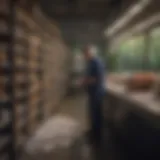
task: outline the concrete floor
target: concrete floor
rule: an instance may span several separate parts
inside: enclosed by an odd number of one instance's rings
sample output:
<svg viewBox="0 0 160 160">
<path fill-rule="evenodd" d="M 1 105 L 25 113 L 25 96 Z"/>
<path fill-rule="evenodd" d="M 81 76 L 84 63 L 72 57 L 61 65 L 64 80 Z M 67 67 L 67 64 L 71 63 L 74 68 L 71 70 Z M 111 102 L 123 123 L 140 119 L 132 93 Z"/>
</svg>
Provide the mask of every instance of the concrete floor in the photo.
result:
<svg viewBox="0 0 160 160">
<path fill-rule="evenodd" d="M 81 126 L 84 131 L 84 133 L 88 131 L 89 131 L 89 127 L 88 123 L 89 125 L 88 120 L 89 120 L 87 116 L 87 95 L 84 94 L 80 95 L 75 95 L 65 98 L 67 99 L 61 104 L 61 108 L 59 110 L 58 114 L 68 116 L 74 118 L 79 122 L 80 122 Z M 105 152 L 105 155 L 107 155 L 107 159 L 110 160 L 117 160 L 117 158 L 115 156 L 115 151 L 113 149 L 112 144 L 108 144 L 111 143 L 106 139 L 106 140 L 104 139 L 105 142 L 107 140 L 107 147 L 104 148 L 106 148 L 104 152 Z M 89 160 L 94 159 L 96 159 L 92 157 L 93 156 L 95 157 L 91 151 L 90 149 L 93 148 L 85 141 L 83 145 L 84 147 L 84 154 L 89 154 L 89 157 L 87 156 L 84 157 L 88 157 L 83 160 Z M 109 153 L 106 154 L 106 153 L 107 149 Z M 97 159 L 99 160 L 99 158 L 96 158 Z M 88 149 L 89 146 L 89 150 Z M 86 151 L 87 149 L 88 151 Z M 88 152 L 90 153 L 87 153 Z M 96 155 L 97 157 L 97 154 Z"/>
<path fill-rule="evenodd" d="M 66 117 L 70 117 L 74 119 L 80 123 L 80 130 L 83 130 L 82 135 L 82 139 L 80 136 L 80 145 L 78 141 L 78 149 L 77 151 L 73 150 L 75 158 L 71 158 L 74 160 L 93 160 L 98 154 L 98 159 L 97 157 L 96 160 L 103 159 L 99 157 L 100 154 L 102 156 L 102 152 L 98 150 L 97 149 L 95 150 L 91 144 L 90 146 L 87 142 L 87 136 L 85 136 L 87 132 L 89 129 L 87 113 L 87 96 L 83 94 L 77 94 L 79 95 L 74 94 L 73 96 L 66 97 L 66 99 L 62 102 L 61 106 L 58 111 L 58 112 L 53 118 L 58 115 Z M 105 159 L 104 156 L 109 160 L 120 160 L 115 157 L 115 152 L 113 149 L 112 145 L 109 144 L 108 138 L 105 140 L 104 138 L 104 142 L 106 141 L 107 146 L 104 147 L 104 150 L 105 149 L 103 153 L 106 153 L 103 157 Z M 55 125 L 55 123 L 53 126 L 54 118 L 53 121 L 46 129 L 45 125 L 42 127 L 42 131 L 43 129 L 45 133 L 44 135 L 46 135 L 54 129 Z M 32 146 L 33 141 L 31 138 L 31 145 L 29 146 Z M 40 141 L 44 139 L 43 135 L 42 138 L 40 138 Z M 44 145 L 41 144 L 42 148 Z M 41 142 L 36 143 L 38 144 Z M 43 142 L 45 142 L 45 141 L 41 141 Z M 54 157 L 50 158 L 53 159 L 53 158 Z M 108 128 L 107 131 L 108 133 Z M 109 134 L 104 134 L 107 135 Z M 104 136 L 107 137 L 109 136 Z"/>
<path fill-rule="evenodd" d="M 65 137 L 65 132 L 64 131 L 67 126 L 68 119 L 67 118 L 75 119 L 75 122 L 78 122 L 78 127 L 74 133 L 72 131 L 71 127 L 69 132 L 76 134 L 77 131 L 78 133 L 79 131 L 78 136 L 80 132 L 80 137 L 79 136 L 74 145 L 75 147 L 70 146 L 69 148 L 64 148 L 70 152 L 73 152 L 72 159 L 75 160 L 91 160 L 91 151 L 90 147 L 87 142 L 86 139 L 85 133 L 87 132 L 88 128 L 87 110 L 86 105 L 86 99 L 87 97 L 83 94 L 77 94 L 79 95 L 75 95 L 67 97 L 66 98 L 61 104 L 61 105 L 57 113 L 49 121 L 44 124 L 30 140 L 27 145 L 26 150 L 29 154 L 31 158 L 26 159 L 28 160 L 37 158 L 37 154 L 35 158 L 32 153 L 36 153 L 36 149 L 38 151 L 40 150 L 44 152 L 39 152 L 39 159 L 44 160 L 43 156 L 45 155 L 45 146 L 50 145 L 55 143 L 55 136 L 57 141 L 57 142 L 61 143 L 61 139 L 59 139 L 59 135 L 62 138 L 60 134 L 62 134 L 58 131 L 61 127 L 62 132 L 64 132 L 63 134 Z M 68 160 L 67 157 L 61 158 L 61 154 L 57 154 L 55 149 L 53 149 L 50 153 L 48 152 L 47 156 L 52 154 L 53 151 L 56 156 L 56 154 L 58 155 L 56 159 L 57 160 L 64 159 Z M 56 117 L 61 117 L 65 119 L 66 116 L 66 126 L 64 126 L 65 124 L 64 119 L 60 122 L 61 121 L 56 119 Z M 49 158 L 49 160 L 55 159 L 54 156 Z M 48 138 L 50 138 L 50 141 L 47 141 Z M 57 136 L 57 132 L 59 133 Z M 58 128 L 59 127 L 57 125 L 61 126 Z"/>
<path fill-rule="evenodd" d="M 88 130 L 88 125 L 87 110 L 87 106 L 86 104 L 87 100 L 87 96 L 83 94 L 79 95 L 74 95 L 66 98 L 64 102 L 62 103 L 60 108 L 58 112 L 58 114 L 64 115 L 74 118 L 80 123 L 83 130 L 86 131 Z"/>
<path fill-rule="evenodd" d="M 71 96 L 66 98 L 66 100 L 61 104 L 61 108 L 59 110 L 58 114 L 61 115 L 69 116 L 69 117 L 73 118 L 80 123 L 81 129 L 83 130 L 84 136 L 82 144 L 81 142 L 83 152 L 81 152 L 83 158 L 80 160 L 94 160 L 95 158 L 99 160 L 100 159 L 95 157 L 97 157 L 97 151 L 91 150 L 92 146 L 87 143 L 87 136 L 85 136 L 86 134 L 89 130 L 89 121 L 87 111 L 87 95 L 83 94 L 75 94 Z"/>
</svg>

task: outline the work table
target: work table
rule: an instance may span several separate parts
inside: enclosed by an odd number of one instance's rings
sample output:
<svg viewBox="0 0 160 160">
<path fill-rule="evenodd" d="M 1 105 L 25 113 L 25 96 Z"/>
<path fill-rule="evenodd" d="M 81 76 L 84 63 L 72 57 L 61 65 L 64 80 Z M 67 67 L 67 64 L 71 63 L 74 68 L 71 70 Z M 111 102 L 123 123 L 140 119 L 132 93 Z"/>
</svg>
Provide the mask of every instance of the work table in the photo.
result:
<svg viewBox="0 0 160 160">
<path fill-rule="evenodd" d="M 116 97 L 119 99 L 117 100 L 121 99 L 121 100 L 126 102 L 127 103 L 127 107 L 128 109 L 133 111 L 140 115 L 145 116 L 145 118 L 153 120 L 156 120 L 156 123 L 159 123 L 160 119 L 160 99 L 155 99 L 155 97 L 152 91 L 144 92 L 128 92 L 125 90 L 125 86 L 122 84 L 118 84 L 108 81 L 107 82 L 106 86 L 107 92 L 108 94 L 112 95 L 115 99 L 116 102 Z M 128 104 L 132 104 L 133 105 L 128 105 Z"/>
</svg>

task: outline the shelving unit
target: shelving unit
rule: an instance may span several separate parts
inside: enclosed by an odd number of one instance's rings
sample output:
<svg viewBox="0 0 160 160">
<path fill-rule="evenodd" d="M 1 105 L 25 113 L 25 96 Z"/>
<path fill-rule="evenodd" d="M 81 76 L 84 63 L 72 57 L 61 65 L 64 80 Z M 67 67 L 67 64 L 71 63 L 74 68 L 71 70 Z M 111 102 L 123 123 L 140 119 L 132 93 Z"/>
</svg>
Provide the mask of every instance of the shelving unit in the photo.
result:
<svg viewBox="0 0 160 160">
<path fill-rule="evenodd" d="M 65 53 L 60 54 L 63 46 L 59 40 L 57 45 L 56 42 L 57 38 L 51 35 L 40 26 L 32 16 L 21 10 L 13 0 L 4 0 L 0 7 L 0 160 L 14 160 L 20 157 L 20 152 L 28 137 L 31 136 L 42 123 L 44 121 L 48 119 L 56 109 L 63 95 L 64 83 L 65 79 L 60 76 L 64 73 L 58 73 L 62 71 L 62 63 L 64 66 L 65 58 L 62 60 Z"/>
<path fill-rule="evenodd" d="M 30 36 L 29 39 L 30 44 L 29 49 L 28 57 L 29 57 L 28 69 L 29 79 L 29 113 L 29 122 L 30 126 L 29 130 L 31 130 L 28 132 L 33 133 L 34 131 L 34 129 L 36 129 L 39 122 L 38 121 L 39 106 L 40 101 L 41 97 L 40 96 L 41 86 L 42 80 L 41 82 L 39 74 L 41 73 L 40 62 L 39 64 L 40 59 L 39 54 L 41 42 L 41 40 L 38 36 L 34 35 L 36 36 Z"/>
<path fill-rule="evenodd" d="M 14 106 L 15 102 L 14 89 L 14 74 L 16 69 L 14 59 L 14 53 L 13 49 L 14 37 L 13 32 L 14 34 L 15 20 L 15 2 L 11 0 L 3 0 L 2 2 L 1 0 L 0 11 L 0 159 L 3 160 L 14 160 L 16 159 L 15 150 L 15 144 L 16 146 L 15 139 L 15 111 Z"/>
<path fill-rule="evenodd" d="M 14 51 L 14 57 L 15 65 L 17 69 L 15 73 L 15 77 L 14 92 L 16 98 L 15 109 L 15 116 L 16 120 L 15 127 L 16 141 L 16 145 L 17 149 L 21 148 L 25 142 L 26 139 L 28 135 L 27 124 L 28 126 L 28 112 L 29 114 L 28 107 L 28 99 L 29 93 L 28 88 L 29 84 L 28 79 L 28 49 L 29 45 L 28 40 L 28 32 L 27 27 L 22 26 L 24 25 L 19 25 L 17 17 L 17 11 L 16 13 L 16 17 L 15 32 Z"/>
</svg>

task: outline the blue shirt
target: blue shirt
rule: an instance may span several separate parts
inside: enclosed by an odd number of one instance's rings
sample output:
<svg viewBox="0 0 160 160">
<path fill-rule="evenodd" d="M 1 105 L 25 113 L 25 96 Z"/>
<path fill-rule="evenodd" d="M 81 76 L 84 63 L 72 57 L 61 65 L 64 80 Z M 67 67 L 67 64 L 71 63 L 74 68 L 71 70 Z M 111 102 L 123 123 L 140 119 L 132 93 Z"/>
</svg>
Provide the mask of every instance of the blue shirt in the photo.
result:
<svg viewBox="0 0 160 160">
<path fill-rule="evenodd" d="M 91 95 L 96 94 L 96 95 L 100 95 L 104 93 L 105 89 L 105 85 L 103 84 L 105 84 L 104 79 L 105 74 L 105 70 L 104 66 L 102 62 L 99 58 L 95 58 L 91 59 L 88 63 L 87 70 L 87 77 L 91 77 L 96 79 L 96 82 L 87 86 L 88 93 Z"/>
</svg>

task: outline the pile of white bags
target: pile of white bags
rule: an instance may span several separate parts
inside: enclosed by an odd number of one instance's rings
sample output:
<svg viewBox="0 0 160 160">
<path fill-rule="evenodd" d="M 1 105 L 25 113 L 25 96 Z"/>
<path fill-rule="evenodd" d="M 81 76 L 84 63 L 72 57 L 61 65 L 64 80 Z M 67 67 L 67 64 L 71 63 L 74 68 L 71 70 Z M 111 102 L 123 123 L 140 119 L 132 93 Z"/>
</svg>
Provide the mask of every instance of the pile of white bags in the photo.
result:
<svg viewBox="0 0 160 160">
<path fill-rule="evenodd" d="M 80 158 L 81 152 L 81 144 L 79 144 L 79 140 L 82 136 L 82 133 L 80 125 L 75 120 L 68 117 L 59 115 L 54 117 L 44 124 L 35 134 L 27 143 L 26 147 L 25 148 L 25 155 L 24 153 L 25 160 L 72 160 L 75 155 L 76 152 L 76 156 Z"/>
</svg>

